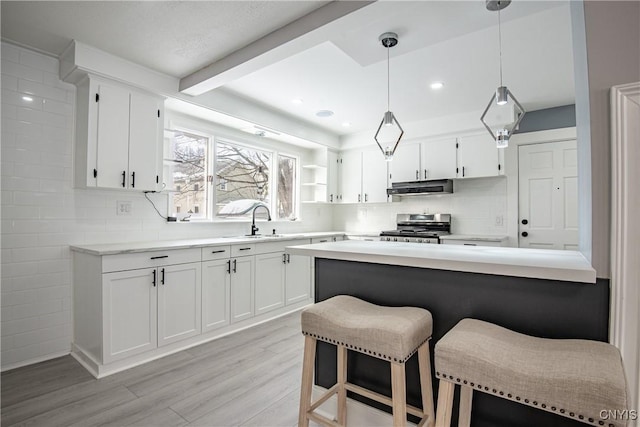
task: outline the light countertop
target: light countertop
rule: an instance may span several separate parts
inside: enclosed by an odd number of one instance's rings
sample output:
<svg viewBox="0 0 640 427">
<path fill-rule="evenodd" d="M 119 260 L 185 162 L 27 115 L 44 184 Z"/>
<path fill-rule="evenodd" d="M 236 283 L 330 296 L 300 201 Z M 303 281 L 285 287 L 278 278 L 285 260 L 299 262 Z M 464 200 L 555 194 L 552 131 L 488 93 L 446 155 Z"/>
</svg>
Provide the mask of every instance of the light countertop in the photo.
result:
<svg viewBox="0 0 640 427">
<path fill-rule="evenodd" d="M 427 245 L 418 243 L 347 240 L 343 241 L 286 247 L 289 254 L 306 255 L 322 258 L 425 268 L 510 276 L 590 283 L 596 283 L 596 273 L 588 261 L 580 252 L 572 251 L 476 246 L 472 247 L 456 245 Z"/>
<path fill-rule="evenodd" d="M 244 236 L 220 237 L 200 239 L 193 239 L 139 242 L 87 245 L 74 245 L 70 246 L 71 250 L 94 255 L 109 255 L 173 249 L 182 249 L 239 244 L 250 242 L 257 243 L 273 241 L 281 241 L 340 235 L 344 235 L 345 232 L 333 231 L 331 232 L 311 232 L 288 234 L 278 234 L 277 237 L 264 237 L 264 235 L 257 238 Z"/>
</svg>

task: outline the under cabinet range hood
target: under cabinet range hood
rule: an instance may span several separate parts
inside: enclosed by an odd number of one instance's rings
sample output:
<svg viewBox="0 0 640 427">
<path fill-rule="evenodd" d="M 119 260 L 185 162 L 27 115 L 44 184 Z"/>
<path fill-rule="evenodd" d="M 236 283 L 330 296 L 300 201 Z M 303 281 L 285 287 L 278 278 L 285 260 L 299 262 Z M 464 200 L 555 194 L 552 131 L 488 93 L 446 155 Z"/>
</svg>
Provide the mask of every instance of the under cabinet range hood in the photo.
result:
<svg viewBox="0 0 640 427">
<path fill-rule="evenodd" d="M 435 194 L 442 194 L 453 193 L 453 181 L 449 179 L 439 180 L 416 181 L 392 183 L 392 187 L 387 189 L 387 195 L 396 196 L 424 195 Z"/>
</svg>

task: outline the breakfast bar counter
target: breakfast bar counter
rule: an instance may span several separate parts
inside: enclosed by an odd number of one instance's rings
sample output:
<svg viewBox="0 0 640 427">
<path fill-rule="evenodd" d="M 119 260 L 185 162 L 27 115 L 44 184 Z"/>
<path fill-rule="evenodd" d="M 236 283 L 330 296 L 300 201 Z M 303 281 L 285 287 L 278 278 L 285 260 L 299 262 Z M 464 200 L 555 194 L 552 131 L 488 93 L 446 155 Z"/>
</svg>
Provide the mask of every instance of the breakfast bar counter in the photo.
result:
<svg viewBox="0 0 640 427">
<path fill-rule="evenodd" d="M 435 343 L 463 318 L 481 319 L 532 336 L 557 339 L 588 339 L 608 342 L 609 302 L 609 280 L 598 278 L 588 262 L 579 252 L 473 246 L 456 246 L 399 242 L 343 241 L 288 247 L 287 253 L 315 256 L 315 302 L 321 301 L 344 293 L 375 304 L 390 306 L 416 306 L 429 310 L 433 317 L 433 334 L 430 344 L 432 356 Z M 473 427 L 504 426 L 581 426 L 575 421 L 479 392 L 473 396 Z M 353 352 L 349 357 L 349 381 L 389 396 L 390 390 L 389 366 L 383 361 Z M 316 384 L 329 389 L 335 382 L 336 362 L 335 346 L 318 342 L 316 365 Z M 417 361 L 411 359 L 407 365 L 407 403 L 416 406 L 421 406 Z M 353 396 L 369 405 L 385 410 L 382 405 Z"/>
</svg>

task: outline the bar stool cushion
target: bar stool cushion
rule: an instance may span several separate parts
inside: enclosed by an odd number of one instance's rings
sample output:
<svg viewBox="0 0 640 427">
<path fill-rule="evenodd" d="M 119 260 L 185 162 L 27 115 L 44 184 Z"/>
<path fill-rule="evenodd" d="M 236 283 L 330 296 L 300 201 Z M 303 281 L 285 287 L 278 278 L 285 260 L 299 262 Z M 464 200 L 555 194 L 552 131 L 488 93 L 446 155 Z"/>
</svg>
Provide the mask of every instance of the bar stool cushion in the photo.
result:
<svg viewBox="0 0 640 427">
<path fill-rule="evenodd" d="M 548 339 L 533 337 L 511 331 L 497 325 L 474 319 L 463 319 L 435 345 L 435 365 L 437 377 L 505 398 L 595 425 L 625 425 L 620 421 L 608 420 L 604 421 L 599 417 L 602 410 L 627 409 L 627 387 L 620 354 L 617 348 L 609 344 L 595 341 L 572 339 Z"/>
<path fill-rule="evenodd" d="M 403 363 L 415 353 L 419 346 L 432 336 L 432 316 L 428 310 L 415 307 L 385 307 L 372 304 L 351 296 L 339 295 L 313 305 L 305 309 L 301 315 L 302 333 L 319 340 L 339 345 L 386 360 Z"/>
</svg>

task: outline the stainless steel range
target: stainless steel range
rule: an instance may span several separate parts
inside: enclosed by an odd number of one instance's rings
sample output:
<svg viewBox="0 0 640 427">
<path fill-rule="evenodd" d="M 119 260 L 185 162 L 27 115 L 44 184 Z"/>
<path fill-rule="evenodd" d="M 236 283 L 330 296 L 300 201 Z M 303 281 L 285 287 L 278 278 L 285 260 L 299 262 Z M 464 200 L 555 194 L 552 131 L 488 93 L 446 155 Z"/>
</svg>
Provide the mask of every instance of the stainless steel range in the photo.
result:
<svg viewBox="0 0 640 427">
<path fill-rule="evenodd" d="M 397 214 L 397 230 L 382 231 L 380 235 L 380 241 L 395 241 L 425 243 L 440 243 L 439 236 L 450 234 L 451 222 L 451 214 Z"/>
</svg>

